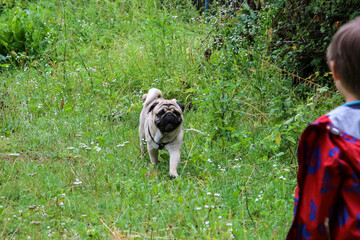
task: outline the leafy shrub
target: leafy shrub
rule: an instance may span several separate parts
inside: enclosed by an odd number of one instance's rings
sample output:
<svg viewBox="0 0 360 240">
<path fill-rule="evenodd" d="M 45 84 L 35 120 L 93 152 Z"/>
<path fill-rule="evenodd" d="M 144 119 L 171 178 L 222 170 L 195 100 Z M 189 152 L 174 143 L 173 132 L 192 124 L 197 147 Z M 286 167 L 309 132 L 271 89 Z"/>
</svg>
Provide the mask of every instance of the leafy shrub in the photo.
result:
<svg viewBox="0 0 360 240">
<path fill-rule="evenodd" d="M 0 19 L 0 61 L 6 60 L 11 56 L 10 53 L 15 56 L 20 55 L 33 56 L 40 54 L 46 49 L 48 45 L 54 41 L 56 35 L 55 30 L 49 27 L 49 17 L 51 13 L 50 11 L 43 8 L 39 5 L 33 5 L 29 4 L 25 9 L 17 6 L 12 8 L 5 8 L 2 13 Z"/>
<path fill-rule="evenodd" d="M 219 146 L 233 145 L 240 148 L 244 152 L 251 150 L 248 154 L 254 154 L 260 156 L 267 152 L 266 158 L 270 159 L 270 155 L 291 159 L 295 165 L 295 150 L 301 133 L 308 124 L 333 107 L 335 92 L 321 84 L 314 85 L 317 79 L 325 79 L 319 74 L 314 74 L 317 78 L 306 79 L 284 70 L 283 61 L 287 61 L 289 69 L 295 69 L 288 63 L 297 59 L 282 58 L 281 54 L 288 50 L 287 46 L 272 49 L 278 30 L 273 29 L 273 21 L 281 10 L 281 4 L 268 3 L 260 11 L 254 11 L 245 4 L 237 11 L 227 8 L 220 8 L 216 15 L 205 16 L 202 21 L 211 23 L 212 27 L 202 49 L 205 55 L 201 69 L 204 71 L 204 81 L 201 85 L 202 95 L 195 102 L 199 110 L 203 110 L 208 122 L 209 136 Z M 251 129 L 251 140 L 244 129 Z M 295 55 L 295 50 L 291 49 L 290 53 Z M 295 86 L 293 82 L 302 82 Z"/>
<path fill-rule="evenodd" d="M 271 60 L 280 68 L 285 69 L 300 76 L 305 77 L 315 74 L 321 77 L 316 80 L 323 84 L 329 83 L 330 77 L 324 76 L 328 70 L 325 54 L 332 37 L 339 27 L 348 21 L 360 15 L 359 0 L 322 1 L 308 0 L 297 1 L 273 0 L 266 1 L 260 10 L 252 10 L 245 2 L 236 10 L 230 7 L 223 6 L 218 8 L 217 13 L 213 16 L 206 19 L 213 23 L 215 33 L 212 39 L 217 47 L 221 46 L 225 46 L 236 55 L 240 48 L 250 48 L 255 47 L 271 55 Z"/>
<path fill-rule="evenodd" d="M 329 70 L 326 61 L 325 54 L 332 37 L 341 25 L 360 14 L 359 0 L 351 0 L 329 1 L 323 0 L 319 1 L 311 0 L 293 1 L 275 0 L 276 16 L 273 21 L 272 27 L 274 30 L 273 38 L 271 45 L 274 55 L 278 56 L 276 61 L 279 66 L 287 69 L 292 72 L 295 72 L 301 76 L 308 76 L 318 72 L 322 75 Z"/>
</svg>

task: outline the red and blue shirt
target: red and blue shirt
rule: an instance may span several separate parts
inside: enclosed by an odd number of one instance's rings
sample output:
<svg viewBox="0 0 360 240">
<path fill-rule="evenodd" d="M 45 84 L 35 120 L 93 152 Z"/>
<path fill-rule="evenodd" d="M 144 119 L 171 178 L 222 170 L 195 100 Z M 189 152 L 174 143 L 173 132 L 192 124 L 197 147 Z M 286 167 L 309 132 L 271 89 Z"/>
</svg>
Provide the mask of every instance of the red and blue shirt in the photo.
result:
<svg viewBox="0 0 360 240">
<path fill-rule="evenodd" d="M 322 239 L 360 239 L 360 101 L 338 107 L 326 115 L 321 117 L 305 129 L 301 137 L 298 148 L 298 154 L 299 168 L 297 178 L 298 184 L 295 191 L 295 200 L 294 217 L 293 222 L 287 237 L 288 240 L 299 239 L 303 240 Z"/>
</svg>

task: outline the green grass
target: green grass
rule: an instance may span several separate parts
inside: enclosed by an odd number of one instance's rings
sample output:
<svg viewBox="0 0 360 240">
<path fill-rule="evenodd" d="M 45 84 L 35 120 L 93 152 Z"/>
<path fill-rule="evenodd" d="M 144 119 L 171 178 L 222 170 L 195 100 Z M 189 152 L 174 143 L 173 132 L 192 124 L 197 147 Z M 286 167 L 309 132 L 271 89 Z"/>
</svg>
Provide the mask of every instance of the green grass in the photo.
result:
<svg viewBox="0 0 360 240">
<path fill-rule="evenodd" d="M 162 6 L 160 1 L 45 1 L 39 0 L 29 4 L 48 9 L 44 18 L 53 36 L 45 51 L 33 58 L 17 53 L 2 65 L 0 79 L 0 234 L 3 239 L 77 239 L 132 239 L 284 239 L 291 224 L 296 171 L 295 155 L 296 138 L 312 116 L 304 116 L 308 112 L 315 114 L 325 111 L 332 104 L 321 96 L 311 95 L 300 103 L 295 94 L 278 74 L 274 74 L 274 68 L 261 62 L 265 57 L 259 51 L 259 62 L 249 62 L 248 50 L 244 49 L 231 60 L 225 50 L 214 51 L 211 60 L 207 63 L 202 55 L 210 40 L 203 41 L 212 27 L 198 18 L 198 13 L 187 5 Z M 168 177 L 169 155 L 161 151 L 159 165 L 154 168 L 147 157 L 140 158 L 138 131 L 139 116 L 142 106 L 140 96 L 152 87 L 160 88 L 166 98 L 175 98 L 192 108 L 185 110 L 185 133 L 181 161 L 178 168 L 179 178 L 172 180 Z M 294 115 L 286 114 L 281 108 L 292 108 Z"/>
</svg>

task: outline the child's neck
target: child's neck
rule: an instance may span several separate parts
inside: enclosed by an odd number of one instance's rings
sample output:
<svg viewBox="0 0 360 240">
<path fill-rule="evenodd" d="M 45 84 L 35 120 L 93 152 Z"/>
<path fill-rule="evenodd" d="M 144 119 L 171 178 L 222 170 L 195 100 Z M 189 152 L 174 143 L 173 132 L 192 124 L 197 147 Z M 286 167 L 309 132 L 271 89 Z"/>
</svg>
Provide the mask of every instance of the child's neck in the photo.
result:
<svg viewBox="0 0 360 240">
<path fill-rule="evenodd" d="M 340 93 L 345 99 L 345 103 L 349 103 L 353 102 L 358 101 L 360 100 L 360 97 L 356 95 L 348 90 L 342 85 L 342 81 L 340 80 L 336 80 L 335 83 L 337 89 Z"/>
<path fill-rule="evenodd" d="M 360 98 L 352 94 L 348 93 L 349 94 L 344 94 L 346 104 L 347 103 L 352 103 L 350 102 L 360 101 Z"/>
</svg>

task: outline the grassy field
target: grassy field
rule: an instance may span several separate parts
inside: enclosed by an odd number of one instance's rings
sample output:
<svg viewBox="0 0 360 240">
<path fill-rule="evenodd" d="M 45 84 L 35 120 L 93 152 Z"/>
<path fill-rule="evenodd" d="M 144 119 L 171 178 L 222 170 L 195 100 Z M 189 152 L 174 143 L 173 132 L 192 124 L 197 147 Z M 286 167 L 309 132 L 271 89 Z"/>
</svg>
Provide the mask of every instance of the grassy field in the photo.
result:
<svg viewBox="0 0 360 240">
<path fill-rule="evenodd" d="M 205 59 L 204 52 L 212 43 L 214 18 L 202 18 L 190 4 L 173 4 L 161 5 L 160 1 L 69 1 L 38 1 L 26 5 L 33 22 L 40 21 L 46 36 L 45 48 L 33 57 L 22 52 L 12 52 L 1 66 L 0 74 L 0 234 L 2 239 L 266 239 L 284 239 L 291 223 L 293 208 L 293 193 L 296 182 L 296 143 L 300 132 L 318 113 L 325 113 L 338 98 L 328 98 L 332 91 L 324 89 L 300 98 L 288 79 L 275 67 L 268 63 L 266 52 L 261 49 L 239 49 L 236 55 L 231 55 L 225 48 L 213 49 L 210 60 Z M 160 88 L 166 98 L 175 98 L 186 105 L 184 126 L 185 134 L 181 160 L 178 168 L 179 178 L 172 180 L 168 177 L 169 155 L 161 151 L 159 165 L 153 168 L 147 156 L 141 160 L 138 137 L 138 122 L 142 105 L 140 97 L 152 87 Z"/>
</svg>

